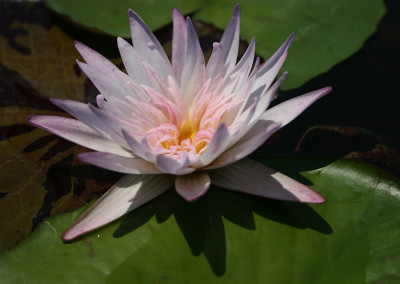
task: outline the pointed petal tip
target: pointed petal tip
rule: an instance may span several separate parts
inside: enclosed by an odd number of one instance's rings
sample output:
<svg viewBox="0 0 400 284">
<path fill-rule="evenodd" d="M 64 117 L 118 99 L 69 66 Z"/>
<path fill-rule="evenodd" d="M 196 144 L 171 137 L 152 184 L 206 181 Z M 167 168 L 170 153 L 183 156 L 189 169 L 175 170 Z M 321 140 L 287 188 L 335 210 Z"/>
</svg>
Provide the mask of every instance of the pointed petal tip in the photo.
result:
<svg viewBox="0 0 400 284">
<path fill-rule="evenodd" d="M 183 16 L 179 8 L 175 7 L 173 9 L 173 16 Z"/>
<path fill-rule="evenodd" d="M 291 44 L 294 38 L 295 34 L 296 33 L 292 32 L 287 39 L 285 43 L 287 43 L 289 46 Z"/>
<path fill-rule="evenodd" d="M 332 87 L 330 86 L 326 86 L 326 87 L 319 89 L 309 93 L 307 94 L 315 94 L 313 95 L 317 98 L 315 100 L 319 99 L 325 96 L 331 92 L 332 91 Z"/>
<path fill-rule="evenodd" d="M 309 203 L 318 204 L 323 204 L 327 201 L 326 200 L 323 196 L 320 195 L 319 198 L 317 198 L 312 202 Z"/>
<path fill-rule="evenodd" d="M 300 200 L 298 201 L 304 203 L 317 204 L 322 204 L 326 202 L 326 199 L 319 193 L 313 189 L 309 188 L 309 193 L 311 192 L 313 193 L 306 196 L 304 196 L 304 200 Z"/>
<path fill-rule="evenodd" d="M 127 42 L 122 38 L 121 37 L 117 37 L 117 45 L 120 51 L 122 49 L 124 45 L 126 45 Z"/>
<path fill-rule="evenodd" d="M 113 222 L 122 216 L 148 202 L 163 193 L 171 187 L 171 177 L 166 175 L 126 175 L 121 179 L 99 199 L 88 208 L 61 236 L 62 240 L 69 241 L 89 232 L 97 230 L 97 229 Z"/>
<path fill-rule="evenodd" d="M 80 237 L 85 234 L 94 230 L 98 229 L 97 227 L 95 228 L 88 228 L 80 226 L 74 222 L 74 223 L 67 228 L 63 233 L 61 236 L 61 239 L 65 242 L 69 242 Z"/>
<path fill-rule="evenodd" d="M 44 124 L 40 122 L 44 119 L 46 119 L 46 116 L 38 115 L 30 115 L 32 116 L 28 116 L 27 119 L 28 123 L 36 127 L 47 130 L 44 126 L 41 125 Z"/>
<path fill-rule="evenodd" d="M 238 4 L 240 3 L 236 4 L 233 14 L 233 17 L 240 17 L 241 7 L 240 9 L 240 4 Z"/>
<path fill-rule="evenodd" d="M 65 100 L 54 98 L 50 98 L 50 102 L 55 105 L 61 108 L 59 105 L 60 104 Z"/>
<path fill-rule="evenodd" d="M 313 189 L 308 187 L 307 186 L 307 190 L 308 191 L 299 193 L 296 197 L 292 197 L 289 199 L 285 197 L 284 198 L 280 197 L 274 197 L 271 199 L 282 200 L 292 202 L 300 203 L 313 204 L 322 204 L 326 202 L 326 200 L 323 196 Z"/>
<path fill-rule="evenodd" d="M 132 21 L 142 21 L 142 19 L 140 17 L 134 10 L 130 9 L 128 11 L 129 20 Z"/>
<path fill-rule="evenodd" d="M 214 42 L 213 45 L 213 49 L 218 48 L 222 48 L 221 43 L 218 42 Z"/>
<path fill-rule="evenodd" d="M 330 92 L 334 89 L 330 86 L 327 86 L 323 88 L 320 90 L 324 92 L 324 94 L 326 94 L 330 93 Z"/>
<path fill-rule="evenodd" d="M 47 118 L 46 117 L 45 115 L 32 115 L 27 117 L 27 121 L 31 124 L 38 127 L 41 127 L 40 121 Z"/>
<path fill-rule="evenodd" d="M 76 63 L 81 70 L 83 71 L 83 67 L 84 69 L 86 64 L 87 65 L 86 63 L 82 62 L 78 59 L 76 59 Z"/>
<path fill-rule="evenodd" d="M 82 153 L 78 153 L 77 155 L 78 159 L 84 162 L 86 162 L 86 157 L 88 157 L 88 153 L 90 157 L 90 153 L 94 153 L 92 152 L 84 152 Z"/>
<path fill-rule="evenodd" d="M 61 238 L 64 242 L 68 242 L 83 234 L 85 232 L 78 233 L 73 231 L 71 227 L 65 231 L 61 236 Z"/>
</svg>

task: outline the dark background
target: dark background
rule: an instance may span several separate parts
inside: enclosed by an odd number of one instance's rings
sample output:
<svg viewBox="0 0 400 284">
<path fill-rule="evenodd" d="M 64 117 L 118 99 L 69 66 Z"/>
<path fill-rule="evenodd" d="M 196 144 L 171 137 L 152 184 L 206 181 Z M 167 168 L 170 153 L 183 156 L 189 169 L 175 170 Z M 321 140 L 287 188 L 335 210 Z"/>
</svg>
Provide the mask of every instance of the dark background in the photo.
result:
<svg viewBox="0 0 400 284">
<path fill-rule="evenodd" d="M 400 79 L 400 0 L 385 0 L 387 11 L 383 18 L 378 23 L 376 32 L 368 38 L 362 48 L 356 53 L 344 61 L 339 63 L 326 73 L 312 79 L 299 88 L 281 93 L 280 101 L 328 85 L 333 87 L 333 92 L 313 105 L 298 118 L 282 130 L 279 143 L 264 146 L 264 153 L 282 153 L 294 150 L 298 153 L 337 156 L 344 156 L 374 164 L 400 177 L 399 159 L 400 141 L 399 128 L 400 118 L 399 103 L 400 91 L 399 87 Z M 320 126 L 312 128 L 316 121 Z M 297 140 L 302 136 L 302 141 Z"/>
</svg>

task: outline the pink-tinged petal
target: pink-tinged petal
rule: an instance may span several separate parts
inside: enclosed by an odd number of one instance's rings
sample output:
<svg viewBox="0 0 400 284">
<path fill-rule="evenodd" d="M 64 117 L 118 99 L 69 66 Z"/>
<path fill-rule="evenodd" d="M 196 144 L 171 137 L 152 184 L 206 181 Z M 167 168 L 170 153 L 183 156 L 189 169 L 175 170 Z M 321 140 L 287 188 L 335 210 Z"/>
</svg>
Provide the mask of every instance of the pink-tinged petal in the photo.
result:
<svg viewBox="0 0 400 284">
<path fill-rule="evenodd" d="M 281 60 L 281 59 L 287 52 L 294 38 L 294 33 L 291 33 L 287 39 L 286 40 L 274 54 L 265 62 L 261 65 L 258 71 L 257 77 L 260 78 L 264 76 L 264 74 L 268 72 L 276 66 Z"/>
<path fill-rule="evenodd" d="M 190 164 L 190 160 L 187 154 L 187 152 L 184 152 L 184 156 L 180 159 L 163 155 L 164 154 L 157 155 L 155 163 L 157 168 L 161 170 L 162 172 L 171 174 L 176 175 L 183 175 L 191 173 L 195 171 L 197 169 L 193 168 L 189 168 L 188 165 Z"/>
<path fill-rule="evenodd" d="M 158 196 L 170 188 L 173 184 L 173 179 L 167 175 L 126 175 L 120 180 L 98 200 L 86 211 L 63 233 L 62 238 L 65 242 L 71 240 L 81 235 L 96 229 L 106 224 L 111 222 L 144 204 Z"/>
<path fill-rule="evenodd" d="M 332 87 L 326 87 L 321 89 L 293 98 L 269 109 L 261 116 L 261 119 L 275 122 L 280 123 L 282 127 L 290 122 L 300 114 L 309 106 L 317 100 L 332 91 Z"/>
<path fill-rule="evenodd" d="M 112 116 L 123 117 L 131 114 L 131 111 L 127 112 L 126 111 L 126 101 L 122 101 L 122 100 L 115 97 L 108 97 L 107 99 L 102 95 L 100 94 L 96 96 L 96 104 L 99 109 Z M 120 107 L 123 106 L 122 108 Z"/>
<path fill-rule="evenodd" d="M 255 195 L 269 198 L 290 201 L 294 201 L 308 203 L 322 203 L 326 201 L 319 193 L 308 187 L 279 172 L 276 171 L 250 159 L 244 159 L 227 167 L 210 172 L 211 182 L 220 187 Z"/>
<path fill-rule="evenodd" d="M 236 64 L 239 46 L 240 21 L 240 6 L 241 5 L 237 4 L 233 13 L 233 15 L 225 30 L 223 34 L 220 42 L 223 50 L 223 56 L 225 64 L 228 66 L 228 74 Z"/>
<path fill-rule="evenodd" d="M 232 76 L 238 74 L 240 74 L 245 73 L 243 77 L 245 78 L 242 80 L 247 79 L 247 78 L 250 72 L 252 64 L 253 64 L 255 52 L 255 41 L 254 37 L 253 37 L 247 49 L 238 63 L 233 69 L 231 73 L 228 75 Z M 239 85 L 243 84 L 239 81 Z"/>
<path fill-rule="evenodd" d="M 99 70 L 101 70 L 108 75 L 112 77 L 113 77 L 113 69 L 117 68 L 115 65 L 102 55 L 80 42 L 76 41 L 75 42 L 75 46 L 78 51 L 86 62 L 87 64 L 92 66 L 98 69 Z"/>
<path fill-rule="evenodd" d="M 89 104 L 89 108 L 95 115 L 98 119 L 104 126 L 108 128 L 108 135 L 110 135 L 115 142 L 122 146 L 126 148 L 130 148 L 123 137 L 122 130 L 124 128 L 128 128 L 130 125 L 116 116 L 113 116 L 101 110 L 94 106 Z"/>
<path fill-rule="evenodd" d="M 119 50 L 126 70 L 129 75 L 136 83 L 151 86 L 148 79 L 145 71 L 144 70 L 141 62 L 142 60 L 140 56 L 136 50 L 127 42 L 118 36 L 117 41 Z"/>
<path fill-rule="evenodd" d="M 212 79 L 213 79 L 218 75 L 220 74 L 222 69 L 224 66 L 222 47 L 220 43 L 215 42 L 214 44 L 213 42 L 213 50 L 209 60 L 208 60 L 206 68 L 207 76 L 207 78 Z"/>
<path fill-rule="evenodd" d="M 250 123 L 253 119 L 254 115 L 259 103 L 259 98 L 255 97 L 253 104 L 243 113 L 237 118 L 231 126 L 231 128 L 233 131 L 232 138 L 230 142 L 230 146 L 234 144 L 242 138 L 246 133 L 250 131 L 251 127 L 249 125 Z"/>
<path fill-rule="evenodd" d="M 167 81 L 169 77 L 167 78 L 163 78 L 161 74 L 148 63 L 145 61 L 142 62 L 145 71 L 149 80 L 151 88 L 152 88 L 163 94 L 162 97 L 163 97 L 169 94 L 168 90 L 166 89 L 168 88 Z"/>
<path fill-rule="evenodd" d="M 120 86 L 125 92 L 128 96 L 128 97 L 132 97 L 136 98 L 138 97 L 136 93 L 131 86 L 132 85 L 139 86 L 132 78 L 125 73 L 121 71 L 118 69 L 114 69 L 114 75 L 116 79 L 116 80 Z M 108 95 L 107 100 L 110 100 L 118 97 L 115 96 L 109 96 Z M 126 97 L 124 98 L 119 98 L 119 100 L 123 101 Z"/>
<path fill-rule="evenodd" d="M 204 152 L 200 157 L 198 161 L 195 165 L 197 167 L 203 167 L 209 164 L 223 152 L 224 152 L 228 145 L 230 141 L 230 135 L 228 130 L 225 124 L 221 124 L 218 128 L 217 130 L 214 134 L 207 148 Z"/>
<path fill-rule="evenodd" d="M 126 101 L 122 101 L 122 100 L 115 97 L 110 97 L 106 100 L 104 96 L 99 94 L 96 98 L 96 103 L 99 109 L 109 114 L 109 115 L 121 117 L 122 116 L 127 116 L 131 114 L 132 112 L 129 108 L 126 103 Z"/>
<path fill-rule="evenodd" d="M 196 90 L 200 89 L 204 84 L 206 72 L 205 65 L 204 57 L 196 32 L 190 19 L 188 17 L 186 20 L 188 33 L 187 38 L 187 49 L 185 63 L 183 70 L 180 84 L 181 86 L 183 98 L 186 104 L 187 105 L 191 105 L 194 97 L 197 93 Z"/>
<path fill-rule="evenodd" d="M 158 174 L 163 173 L 156 168 L 154 164 L 143 159 L 138 157 L 125 157 L 118 155 L 109 153 L 101 152 L 89 152 L 85 153 L 78 154 L 78 158 L 87 163 L 106 169 L 122 173 L 131 174 Z"/>
<path fill-rule="evenodd" d="M 144 139 L 140 142 L 137 140 L 125 130 L 123 130 L 123 134 L 125 139 L 133 153 L 138 156 L 146 160 L 151 162 L 155 162 L 156 158 L 155 155 L 147 143 L 146 139 Z"/>
<path fill-rule="evenodd" d="M 263 95 L 265 91 L 269 88 L 279 71 L 287 56 L 289 47 L 294 37 L 294 32 L 288 38 L 282 45 L 268 61 L 264 62 L 254 74 L 255 80 L 249 99 L 248 104 L 254 97 Z"/>
<path fill-rule="evenodd" d="M 186 22 L 184 18 L 179 9 L 175 8 L 173 10 L 173 27 L 172 50 L 172 66 L 173 72 L 177 81 L 180 82 L 182 72 L 185 64 L 187 44 L 187 29 Z"/>
<path fill-rule="evenodd" d="M 112 140 L 113 135 L 110 135 L 110 129 L 100 121 L 96 115 L 90 110 L 89 105 L 77 101 L 54 99 L 50 99 L 51 102 L 57 106 L 70 114 L 87 125 L 107 139 Z"/>
<path fill-rule="evenodd" d="M 232 100 L 234 103 L 230 109 L 225 113 L 221 119 L 229 126 L 231 126 L 237 122 L 239 121 L 243 121 L 243 115 L 247 116 L 250 110 L 251 106 L 246 110 L 246 114 L 242 113 L 245 106 L 246 98 L 254 82 L 255 81 L 250 79 L 243 83 L 241 87 L 236 93 Z M 257 100 L 258 102 L 258 97 L 256 97 L 253 101 L 253 103 Z"/>
<path fill-rule="evenodd" d="M 107 152 L 126 157 L 131 157 L 133 156 L 131 152 L 121 147 L 116 143 L 105 138 L 82 122 L 74 119 L 55 116 L 29 116 L 28 121 L 34 125 L 48 131 L 72 142 L 97 151 Z"/>
<path fill-rule="evenodd" d="M 288 76 L 288 72 L 284 72 L 280 78 L 271 86 L 265 94 L 261 96 L 260 101 L 258 104 L 253 117 L 251 120 L 250 124 L 253 125 L 252 123 L 254 123 L 259 119 L 261 115 L 265 113 L 265 111 L 269 105 L 273 97 L 277 91 L 279 87 L 286 78 Z"/>
<path fill-rule="evenodd" d="M 210 186 L 210 178 L 207 173 L 203 172 L 196 172 L 186 175 L 176 176 L 175 181 L 175 188 L 178 193 L 185 199 L 190 202 L 192 202 L 196 200 L 206 193 Z"/>
<path fill-rule="evenodd" d="M 240 140 L 223 153 L 208 166 L 204 169 L 215 169 L 223 167 L 233 163 L 245 157 L 254 151 L 259 147 L 275 132 L 280 128 L 280 124 L 262 120 L 262 121 L 257 122 L 255 126 Z"/>
<path fill-rule="evenodd" d="M 133 47 L 137 50 L 141 57 L 156 69 L 166 78 L 170 75 L 172 75 L 172 68 L 167 56 L 164 50 L 159 42 L 147 26 L 139 16 L 133 11 L 129 10 L 130 29 L 133 43 Z"/>
<path fill-rule="evenodd" d="M 84 63 L 77 61 L 78 65 L 81 69 L 89 78 L 93 83 L 102 95 L 104 95 L 106 99 L 111 96 L 119 97 L 119 98 L 123 99 L 127 94 L 123 88 L 119 85 L 114 76 L 114 72 L 112 77 L 96 68 Z"/>
<path fill-rule="evenodd" d="M 252 70 L 249 76 L 249 78 L 253 78 L 257 72 L 259 68 L 260 62 L 260 57 L 256 57 L 254 65 Z"/>
</svg>

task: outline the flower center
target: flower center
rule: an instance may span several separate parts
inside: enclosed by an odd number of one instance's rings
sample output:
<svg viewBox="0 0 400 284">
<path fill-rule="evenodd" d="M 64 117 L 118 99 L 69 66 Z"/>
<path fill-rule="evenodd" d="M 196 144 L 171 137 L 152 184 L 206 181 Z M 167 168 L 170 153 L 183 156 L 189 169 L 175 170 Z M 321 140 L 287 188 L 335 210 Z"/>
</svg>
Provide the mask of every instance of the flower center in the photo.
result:
<svg viewBox="0 0 400 284">
<path fill-rule="evenodd" d="M 175 125 L 171 123 L 167 123 L 151 129 L 147 131 L 146 137 L 149 144 L 157 153 L 179 158 L 183 157 L 185 151 L 191 157 L 195 157 L 201 155 L 205 150 L 215 132 L 215 128 L 202 129 L 198 129 L 190 119 L 186 119 L 182 125 L 179 128 Z"/>
</svg>

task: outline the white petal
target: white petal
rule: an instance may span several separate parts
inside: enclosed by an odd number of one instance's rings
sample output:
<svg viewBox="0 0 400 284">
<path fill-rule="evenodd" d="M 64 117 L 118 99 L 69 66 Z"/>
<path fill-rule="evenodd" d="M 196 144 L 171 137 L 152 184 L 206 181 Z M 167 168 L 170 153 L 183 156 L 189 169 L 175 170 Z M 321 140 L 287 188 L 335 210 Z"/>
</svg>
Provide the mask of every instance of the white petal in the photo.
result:
<svg viewBox="0 0 400 284">
<path fill-rule="evenodd" d="M 210 178 L 207 173 L 203 172 L 196 172 L 186 175 L 176 176 L 175 181 L 175 187 L 177 192 L 184 198 L 188 201 L 192 202 L 196 200 L 200 197 L 205 194 L 205 192 L 209 189 L 210 183 Z"/>
<path fill-rule="evenodd" d="M 143 61 L 143 66 L 149 80 L 151 88 L 165 95 L 168 95 L 168 86 L 167 82 L 168 78 L 163 78 L 161 74 L 148 63 L 145 61 Z"/>
<path fill-rule="evenodd" d="M 259 68 L 260 62 L 260 57 L 256 57 L 255 63 L 254 64 L 253 69 L 250 74 L 249 77 L 249 78 L 253 78 L 256 75 Z"/>
<path fill-rule="evenodd" d="M 104 137 L 110 140 L 113 138 L 110 134 L 111 130 L 99 120 L 97 116 L 90 110 L 89 105 L 77 101 L 54 99 L 50 99 L 51 102 L 62 109 L 75 117 L 93 129 Z"/>
<path fill-rule="evenodd" d="M 75 221 L 62 235 L 62 239 L 66 241 L 73 239 L 81 235 L 98 228 L 117 219 L 118 218 L 144 204 L 164 192 L 172 186 L 173 181 L 169 175 L 126 175 L 120 180 Z"/>
<path fill-rule="evenodd" d="M 223 56 L 222 51 L 222 47 L 220 43 L 213 43 L 213 50 L 211 55 L 207 63 L 206 69 L 207 73 L 207 78 L 209 79 L 213 79 L 218 76 L 221 72 L 224 66 Z"/>
<path fill-rule="evenodd" d="M 251 120 L 250 123 L 250 128 L 259 119 L 261 115 L 265 113 L 265 111 L 268 107 L 274 95 L 277 91 L 282 82 L 287 78 L 288 72 L 284 72 L 281 77 L 277 80 L 265 94 L 261 96 L 260 100 L 256 108 L 254 115 Z M 242 115 L 245 114 L 244 112 Z"/>
<path fill-rule="evenodd" d="M 247 78 L 250 72 L 252 64 L 253 64 L 255 51 L 255 41 L 254 37 L 253 37 L 247 49 L 242 57 L 238 63 L 233 69 L 231 73 L 228 75 L 232 76 L 238 74 L 245 73 L 243 76 L 243 80 Z M 242 85 L 242 82 L 239 82 L 239 85 Z"/>
<path fill-rule="evenodd" d="M 97 108 L 92 105 L 89 105 L 89 109 L 93 112 L 99 121 L 108 128 L 108 132 L 107 132 L 112 138 L 115 142 L 125 147 L 125 148 L 129 148 L 129 147 L 124 138 L 123 139 L 122 129 L 129 129 L 130 125 L 126 122 L 120 119 L 116 116 L 113 116 Z"/>
<path fill-rule="evenodd" d="M 107 152 L 126 157 L 133 157 L 132 153 L 113 142 L 105 138 L 82 122 L 74 119 L 55 116 L 32 116 L 28 118 L 30 123 L 75 143 L 96 151 Z"/>
<path fill-rule="evenodd" d="M 145 160 L 141 158 L 135 157 L 125 157 L 114 154 L 102 152 L 88 152 L 84 153 L 78 154 L 78 158 L 85 162 L 99 167 L 118 172 L 122 173 L 131 174 L 158 174 L 163 173 L 156 168 L 154 164 Z"/>
<path fill-rule="evenodd" d="M 121 55 L 124 65 L 128 74 L 136 83 L 140 84 L 144 84 L 150 86 L 146 73 L 143 68 L 142 64 L 142 60 L 140 56 L 136 50 L 127 42 L 123 39 L 118 36 L 117 40 L 119 51 Z"/>
<path fill-rule="evenodd" d="M 223 55 L 224 61 L 228 67 L 228 74 L 231 69 L 235 66 L 237 58 L 239 45 L 240 21 L 240 5 L 238 4 L 235 8 L 233 15 L 225 30 L 223 34 L 220 42 L 223 50 Z"/>
<path fill-rule="evenodd" d="M 157 155 L 155 164 L 157 168 L 161 170 L 162 172 L 177 175 L 183 175 L 188 174 L 195 171 L 195 168 L 190 168 L 187 166 L 191 163 L 188 156 L 186 151 L 183 158 L 182 159 L 178 159 L 173 157 L 169 157 L 162 154 L 158 155 Z"/>
<path fill-rule="evenodd" d="M 133 153 L 138 156 L 146 160 L 154 163 L 156 159 L 156 157 L 154 153 L 152 153 L 152 151 L 147 143 L 147 139 L 144 139 L 140 142 L 138 141 L 124 129 L 122 131 L 125 139 Z"/>
<path fill-rule="evenodd" d="M 198 161 L 195 165 L 197 168 L 206 166 L 210 163 L 222 153 L 227 147 L 230 141 L 230 135 L 228 130 L 225 124 L 221 124 L 218 128 L 216 132 L 214 134 L 209 144 L 204 152 L 200 157 Z"/>
<path fill-rule="evenodd" d="M 252 105 L 233 122 L 230 128 L 230 129 L 234 130 L 229 146 L 231 146 L 237 142 L 238 141 L 252 129 L 249 125 L 251 121 L 252 121 L 260 100 L 256 97 L 254 100 L 253 105 Z"/>
<path fill-rule="evenodd" d="M 180 84 L 182 92 L 183 98 L 187 106 L 191 105 L 193 98 L 197 93 L 196 91 L 202 87 L 204 83 L 206 73 L 204 57 L 197 35 L 192 23 L 188 17 L 186 21 L 188 33 L 187 48 L 185 63 L 182 75 Z"/>
<path fill-rule="evenodd" d="M 182 72 L 185 64 L 187 44 L 187 29 L 186 22 L 183 16 L 177 8 L 173 8 L 173 27 L 172 50 L 172 67 L 176 80 L 180 82 Z"/>
<path fill-rule="evenodd" d="M 113 73 L 112 70 L 116 68 L 117 68 L 114 64 L 102 55 L 80 42 L 76 41 L 75 42 L 75 46 L 76 48 L 79 52 L 88 65 L 90 65 L 104 72 L 108 75 L 112 77 L 113 77 Z"/>
<path fill-rule="evenodd" d="M 110 115 L 120 117 L 128 117 L 132 114 L 132 110 L 127 102 L 115 97 L 110 97 L 106 100 L 103 95 L 98 95 L 96 98 L 96 103 L 99 109 Z"/>
<path fill-rule="evenodd" d="M 288 38 L 282 45 L 274 54 L 269 60 L 263 63 L 255 73 L 255 81 L 253 86 L 248 100 L 247 105 L 249 105 L 253 98 L 257 96 L 261 96 L 270 86 L 277 75 L 279 71 L 287 56 L 288 50 L 291 43 L 294 37 L 293 32 Z"/>
<path fill-rule="evenodd" d="M 228 189 L 264 197 L 282 200 L 310 203 L 322 203 L 326 201 L 319 193 L 283 174 L 254 161 L 250 159 L 244 159 L 227 167 L 210 172 L 211 180 L 212 184 Z"/>
<path fill-rule="evenodd" d="M 133 43 L 133 47 L 138 51 L 143 60 L 147 61 L 151 65 L 157 70 L 166 78 L 170 75 L 172 75 L 172 68 L 167 56 L 164 50 L 159 42 L 147 26 L 139 16 L 133 11 L 129 9 L 129 15 L 131 34 Z"/>
<path fill-rule="evenodd" d="M 274 123 L 270 121 L 262 121 L 257 122 L 255 126 L 239 141 L 227 150 L 216 159 L 208 166 L 204 169 L 214 169 L 223 167 L 233 163 L 243 158 L 248 155 L 254 151 L 259 147 L 275 132 L 280 128 L 280 124 Z"/>
<path fill-rule="evenodd" d="M 281 123 L 281 128 L 290 122 L 300 114 L 309 106 L 317 100 L 332 91 L 332 87 L 326 87 L 321 89 L 296 97 L 284 102 L 269 109 L 261 116 L 261 119 L 266 120 L 273 121 L 277 123 Z"/>
<path fill-rule="evenodd" d="M 112 77 L 96 68 L 84 63 L 77 61 L 77 63 L 81 69 L 89 78 L 93 83 L 102 95 L 104 95 L 106 99 L 110 96 L 118 97 L 123 99 L 127 94 L 124 89 L 120 86 L 114 76 L 114 72 Z"/>
</svg>

